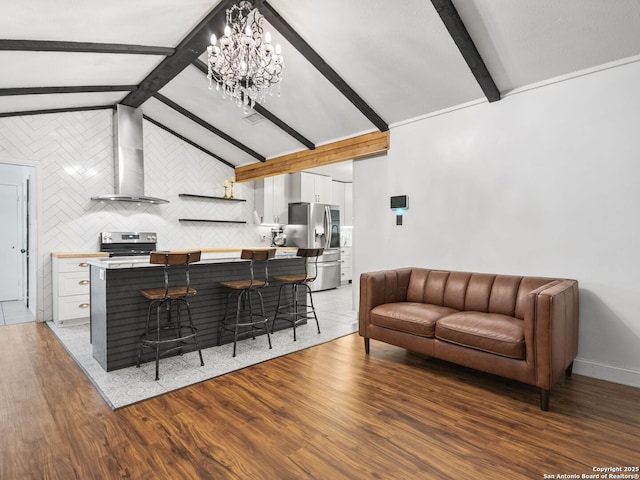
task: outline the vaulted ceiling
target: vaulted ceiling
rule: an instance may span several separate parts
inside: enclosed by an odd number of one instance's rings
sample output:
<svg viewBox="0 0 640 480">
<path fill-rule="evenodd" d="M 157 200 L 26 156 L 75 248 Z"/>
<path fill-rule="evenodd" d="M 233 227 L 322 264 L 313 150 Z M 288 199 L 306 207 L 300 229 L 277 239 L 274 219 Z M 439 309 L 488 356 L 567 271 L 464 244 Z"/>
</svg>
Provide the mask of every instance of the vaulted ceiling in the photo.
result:
<svg viewBox="0 0 640 480">
<path fill-rule="evenodd" d="M 119 103 L 141 108 L 147 120 L 180 137 L 229 166 L 249 165 L 366 133 L 387 130 L 389 126 L 471 102 L 482 101 L 496 102 L 513 90 L 621 60 L 635 61 L 640 54 L 640 1 L 636 0 L 341 0 L 261 0 L 254 2 L 263 14 L 274 43 L 281 43 L 286 62 L 280 92 L 255 109 L 264 119 L 252 125 L 243 110 L 207 85 L 205 49 L 212 32 L 220 36 L 225 23 L 225 10 L 236 2 L 229 0 L 58 0 L 0 1 L 0 117 L 60 111 L 109 108 Z"/>
</svg>

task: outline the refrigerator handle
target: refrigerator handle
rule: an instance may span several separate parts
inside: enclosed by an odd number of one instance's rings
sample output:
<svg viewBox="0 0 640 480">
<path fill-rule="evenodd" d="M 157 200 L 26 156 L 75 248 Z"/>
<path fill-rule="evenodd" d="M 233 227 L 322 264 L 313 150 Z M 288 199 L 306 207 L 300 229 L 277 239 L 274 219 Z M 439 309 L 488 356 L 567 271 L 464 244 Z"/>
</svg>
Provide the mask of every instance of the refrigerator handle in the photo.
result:
<svg viewBox="0 0 640 480">
<path fill-rule="evenodd" d="M 331 240 L 331 210 L 329 206 L 325 206 L 324 219 L 324 224 L 325 232 L 327 232 L 325 236 L 325 243 L 324 247 L 326 251 L 330 248 Z"/>
</svg>

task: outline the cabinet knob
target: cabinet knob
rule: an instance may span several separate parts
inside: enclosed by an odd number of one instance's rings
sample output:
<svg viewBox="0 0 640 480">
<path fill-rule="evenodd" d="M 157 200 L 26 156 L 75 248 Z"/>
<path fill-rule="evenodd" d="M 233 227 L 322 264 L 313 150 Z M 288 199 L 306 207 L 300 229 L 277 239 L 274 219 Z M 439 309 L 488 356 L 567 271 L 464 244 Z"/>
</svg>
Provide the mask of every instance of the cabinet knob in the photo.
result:
<svg viewBox="0 0 640 480">
<path fill-rule="evenodd" d="M 78 305 L 79 308 L 87 308 L 91 305 L 88 303 L 83 303 Z"/>
<path fill-rule="evenodd" d="M 87 267 L 90 265 L 86 262 L 82 262 L 77 265 L 80 267 Z"/>
<path fill-rule="evenodd" d="M 87 279 L 83 280 L 82 280 L 78 282 L 81 285 L 86 285 L 90 283 L 90 280 L 85 280 Z"/>
</svg>

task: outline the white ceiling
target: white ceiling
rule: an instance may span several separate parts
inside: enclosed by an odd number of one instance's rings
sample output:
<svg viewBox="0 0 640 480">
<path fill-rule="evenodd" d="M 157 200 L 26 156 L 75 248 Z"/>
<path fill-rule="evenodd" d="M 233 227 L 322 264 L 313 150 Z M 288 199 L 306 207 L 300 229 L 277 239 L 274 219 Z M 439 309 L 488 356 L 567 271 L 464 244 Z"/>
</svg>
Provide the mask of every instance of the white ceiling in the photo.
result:
<svg viewBox="0 0 640 480">
<path fill-rule="evenodd" d="M 404 0 L 398 3 L 385 0 L 266 0 L 330 67 L 389 125 L 485 98 L 482 91 L 430 0 Z M 456 0 L 452 1 L 501 93 L 624 59 L 636 60 L 640 53 L 640 0 Z M 0 45 L 3 40 L 39 40 L 130 44 L 175 48 L 219 3 L 211 0 L 34 0 L 24 1 L 0 0 Z M 281 42 L 286 61 L 280 96 L 269 97 L 264 107 L 316 146 L 378 129 L 375 125 L 278 32 L 268 25 L 275 42 Z M 162 55 L 13 51 L 0 49 L 0 88 L 138 85 L 166 58 Z M 243 111 L 209 87 L 205 75 L 192 64 L 159 90 L 160 94 L 267 159 L 308 148 L 268 120 L 250 126 Z M 151 98 L 141 105 L 145 114 L 236 166 L 254 162 L 258 159 L 171 108 L 157 98 Z M 0 95 L 0 114 L 39 110 L 113 105 L 123 100 L 130 91 L 24 95 Z"/>
</svg>

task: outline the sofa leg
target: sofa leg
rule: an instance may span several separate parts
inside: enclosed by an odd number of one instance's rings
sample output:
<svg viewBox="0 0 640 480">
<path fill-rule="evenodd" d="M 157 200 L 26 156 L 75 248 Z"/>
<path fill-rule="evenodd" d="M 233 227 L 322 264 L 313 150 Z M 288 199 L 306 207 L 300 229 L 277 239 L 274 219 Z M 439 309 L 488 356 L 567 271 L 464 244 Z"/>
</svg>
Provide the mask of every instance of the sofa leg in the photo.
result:
<svg viewBox="0 0 640 480">
<path fill-rule="evenodd" d="M 550 410 L 549 409 L 549 404 L 550 390 L 542 389 L 541 387 L 540 392 L 540 406 L 541 410 L 546 411 Z"/>
<path fill-rule="evenodd" d="M 570 377 L 572 376 L 573 362 L 571 362 L 571 363 L 567 368 L 565 371 L 565 375 L 568 377 Z"/>
<path fill-rule="evenodd" d="M 364 338 L 365 352 L 367 354 L 371 353 L 370 352 L 370 339 L 366 337 Z"/>
</svg>

